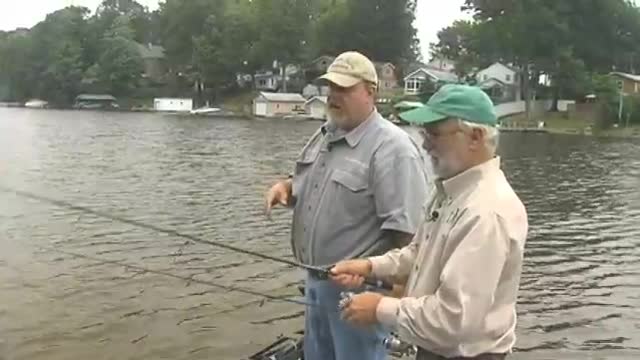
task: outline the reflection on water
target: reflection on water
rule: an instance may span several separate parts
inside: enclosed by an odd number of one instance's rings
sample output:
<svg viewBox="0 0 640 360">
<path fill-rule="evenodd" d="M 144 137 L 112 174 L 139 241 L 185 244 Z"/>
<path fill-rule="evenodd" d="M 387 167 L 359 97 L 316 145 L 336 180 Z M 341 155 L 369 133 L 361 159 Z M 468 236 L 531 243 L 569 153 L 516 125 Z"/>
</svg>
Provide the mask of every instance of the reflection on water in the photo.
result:
<svg viewBox="0 0 640 360">
<path fill-rule="evenodd" d="M 240 286 L 277 295 L 296 295 L 300 272 L 291 268 L 204 245 L 186 244 L 183 240 L 0 192 L 0 348 L 8 359 L 160 359 L 241 359 L 270 342 L 281 333 L 290 334 L 302 326 L 301 306 L 263 301 L 249 296 L 112 265 L 105 265 L 43 250 L 39 246 L 53 246 L 64 250 L 121 261 L 227 285 Z M 318 122 L 249 121 L 184 118 L 151 114 L 116 114 L 0 109 L 0 183 L 191 234 L 280 256 L 289 256 L 289 214 L 285 209 L 276 212 L 271 222 L 263 217 L 261 199 L 267 185 L 288 172 L 297 153 Z M 600 140 L 583 137 L 505 134 L 500 140 L 504 169 L 529 210 L 530 230 L 519 305 L 518 352 L 514 359 L 639 358 L 640 348 L 640 142 L 623 140 Z"/>
</svg>

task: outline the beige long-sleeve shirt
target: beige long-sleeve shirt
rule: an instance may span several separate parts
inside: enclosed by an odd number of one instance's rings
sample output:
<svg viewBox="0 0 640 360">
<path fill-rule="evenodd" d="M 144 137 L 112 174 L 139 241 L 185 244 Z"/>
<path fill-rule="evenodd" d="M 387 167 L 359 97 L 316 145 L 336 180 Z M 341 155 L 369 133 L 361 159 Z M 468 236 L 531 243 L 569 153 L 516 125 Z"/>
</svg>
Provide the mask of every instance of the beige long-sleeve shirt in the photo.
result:
<svg viewBox="0 0 640 360">
<path fill-rule="evenodd" d="M 516 312 L 515 308 L 523 258 L 524 247 L 528 229 L 528 222 L 525 207 L 512 189 L 500 168 L 500 158 L 495 158 L 443 182 L 436 182 L 436 191 L 427 208 L 426 218 L 411 244 L 404 248 L 390 252 L 385 255 L 371 258 L 373 274 L 377 277 L 407 278 L 405 298 L 399 299 L 384 297 L 377 308 L 378 321 L 393 328 L 403 340 L 445 357 L 467 356 L 472 357 L 484 353 L 509 353 L 515 342 Z"/>
</svg>

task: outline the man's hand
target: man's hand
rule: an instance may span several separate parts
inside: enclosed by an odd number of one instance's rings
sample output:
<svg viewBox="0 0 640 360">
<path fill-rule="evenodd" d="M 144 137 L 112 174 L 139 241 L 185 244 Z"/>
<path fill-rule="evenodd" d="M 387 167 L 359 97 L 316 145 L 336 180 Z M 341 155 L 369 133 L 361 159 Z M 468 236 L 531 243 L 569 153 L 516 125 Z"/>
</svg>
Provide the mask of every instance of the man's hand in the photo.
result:
<svg viewBox="0 0 640 360">
<path fill-rule="evenodd" d="M 292 182 L 289 178 L 288 180 L 280 181 L 273 185 L 270 189 L 265 196 L 265 212 L 266 216 L 270 218 L 271 213 L 271 209 L 275 206 L 279 204 L 283 206 L 289 206 L 291 199 L 291 194 Z"/>
<path fill-rule="evenodd" d="M 377 323 L 377 318 L 376 313 L 378 305 L 383 297 L 381 294 L 371 292 L 367 292 L 359 295 L 354 295 L 351 300 L 342 311 L 342 318 L 346 321 L 359 326 L 369 326 Z"/>
<path fill-rule="evenodd" d="M 340 285 L 346 288 L 350 288 L 354 289 L 362 286 L 366 277 L 370 275 L 372 266 L 370 261 L 365 259 L 358 259 L 356 260 L 350 260 L 337 263 L 330 271 L 331 280 Z"/>
</svg>

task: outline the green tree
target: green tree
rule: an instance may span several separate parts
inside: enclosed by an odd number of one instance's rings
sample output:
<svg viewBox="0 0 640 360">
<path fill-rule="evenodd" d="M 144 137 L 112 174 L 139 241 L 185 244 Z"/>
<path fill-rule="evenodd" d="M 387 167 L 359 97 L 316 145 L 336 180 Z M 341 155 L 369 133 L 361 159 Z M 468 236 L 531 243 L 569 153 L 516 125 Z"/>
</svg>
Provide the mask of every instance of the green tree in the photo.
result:
<svg viewBox="0 0 640 360">
<path fill-rule="evenodd" d="M 416 60 L 419 56 L 419 44 L 413 24 L 415 18 L 416 0 L 353 0 L 349 1 L 334 1 L 324 14 L 320 15 L 316 27 L 316 39 L 315 43 L 318 53 L 327 53 L 334 54 L 353 49 L 360 51 L 376 61 L 389 61 L 395 63 L 399 63 Z"/>
<path fill-rule="evenodd" d="M 104 35 L 100 43 L 100 54 L 96 62 L 87 72 L 86 78 L 97 80 L 99 88 L 116 96 L 123 95 L 130 95 L 137 86 L 143 71 L 143 66 L 141 57 L 134 41 L 135 31 L 131 28 L 129 16 L 125 15 L 121 15 L 115 19 L 112 26 Z"/>
<path fill-rule="evenodd" d="M 152 30 L 152 14 L 142 5 L 134 0 L 103 0 L 96 11 L 95 20 L 97 24 L 97 33 L 102 34 L 106 33 L 112 27 L 115 20 L 119 17 L 125 15 L 129 18 L 129 25 L 133 33 L 133 39 L 138 42 L 143 43 L 153 42 L 157 39 L 157 35 Z"/>
<path fill-rule="evenodd" d="M 32 71 L 34 59 L 31 55 L 33 50 L 33 45 L 31 36 L 13 33 L 6 33 L 0 41 L 0 87 L 2 87 L 2 97 L 0 100 L 23 101 L 34 94 L 33 83 L 29 83 L 29 79 L 35 80 Z"/>
<path fill-rule="evenodd" d="M 36 25 L 29 33 L 32 50 L 28 52 L 29 62 L 29 70 L 26 78 L 22 79 L 25 85 L 33 87 L 31 95 L 45 99 L 56 105 L 67 105 L 79 92 L 82 75 L 88 66 L 84 53 L 85 49 L 89 10 L 82 7 L 68 7 L 48 15 L 44 21 Z"/>
</svg>

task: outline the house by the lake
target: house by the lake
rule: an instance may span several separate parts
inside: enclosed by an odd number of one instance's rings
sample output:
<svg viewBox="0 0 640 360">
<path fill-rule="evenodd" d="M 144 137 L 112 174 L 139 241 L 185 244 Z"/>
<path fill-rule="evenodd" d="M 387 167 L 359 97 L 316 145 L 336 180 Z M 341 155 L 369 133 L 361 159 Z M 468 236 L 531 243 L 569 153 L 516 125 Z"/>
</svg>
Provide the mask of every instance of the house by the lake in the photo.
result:
<svg viewBox="0 0 640 360">
<path fill-rule="evenodd" d="M 392 63 L 388 62 L 376 62 L 374 63 L 378 77 L 378 91 L 382 93 L 388 92 L 393 90 L 398 87 L 398 79 L 396 73 L 396 67 Z"/>
<path fill-rule="evenodd" d="M 455 70 L 456 63 L 453 61 L 449 59 L 442 57 L 437 56 L 432 58 L 430 62 L 426 66 L 435 69 L 442 70 L 450 72 L 454 72 Z"/>
<path fill-rule="evenodd" d="M 477 86 L 486 91 L 493 101 L 499 103 L 517 101 L 521 100 L 520 81 L 519 72 L 513 67 L 497 62 L 480 71 L 476 75 Z"/>
<path fill-rule="evenodd" d="M 459 78 L 455 73 L 448 71 L 433 68 L 425 66 L 426 67 L 421 67 L 409 73 L 404 79 L 404 91 L 405 95 L 417 95 L 424 91 L 427 87 L 434 91 L 444 84 L 453 83 L 459 83 Z"/>
<path fill-rule="evenodd" d="M 310 83 L 305 86 L 302 90 L 302 95 L 307 99 L 309 99 L 315 96 L 327 96 L 329 91 L 329 87 L 326 85 L 320 85 L 316 83 Z"/>
<path fill-rule="evenodd" d="M 305 112 L 315 119 L 326 119 L 328 96 L 314 96 L 308 100 L 305 104 Z"/>
<path fill-rule="evenodd" d="M 75 98 L 75 102 L 73 107 L 77 109 L 115 109 L 119 108 L 116 98 L 111 95 L 107 94 L 80 94 Z"/>
<path fill-rule="evenodd" d="M 289 115 L 304 114 L 305 112 L 305 104 L 307 100 L 300 94 L 294 93 L 284 93 L 260 92 L 257 97 L 253 101 L 253 112 L 255 116 L 266 117 L 273 117 Z"/>
<path fill-rule="evenodd" d="M 286 79 L 288 88 L 295 87 L 302 88 L 301 81 L 301 71 L 298 65 L 290 64 L 283 68 L 276 62 L 274 62 L 274 66 L 272 70 L 264 70 L 256 72 L 253 77 L 254 77 L 255 89 L 261 91 L 274 92 L 280 90 L 283 85 L 283 79 Z"/>
<path fill-rule="evenodd" d="M 276 91 L 278 88 L 280 80 L 279 74 L 275 74 L 274 72 L 269 70 L 270 71 L 262 71 L 254 73 L 254 81 L 256 90 L 261 91 Z"/>
<path fill-rule="evenodd" d="M 164 78 L 167 72 L 167 67 L 165 59 L 165 51 L 162 46 L 151 44 L 144 44 L 136 43 L 137 50 L 141 57 L 143 62 L 144 71 L 142 75 L 143 78 L 151 79 L 156 82 L 161 82 Z"/>
<path fill-rule="evenodd" d="M 193 99 L 187 98 L 154 98 L 154 110 L 161 112 L 190 112 L 193 108 Z"/>
<path fill-rule="evenodd" d="M 613 72 L 608 75 L 615 80 L 619 89 L 621 89 L 623 94 L 627 95 L 632 94 L 636 94 L 640 93 L 640 75 L 636 75 L 620 72 Z"/>
</svg>

